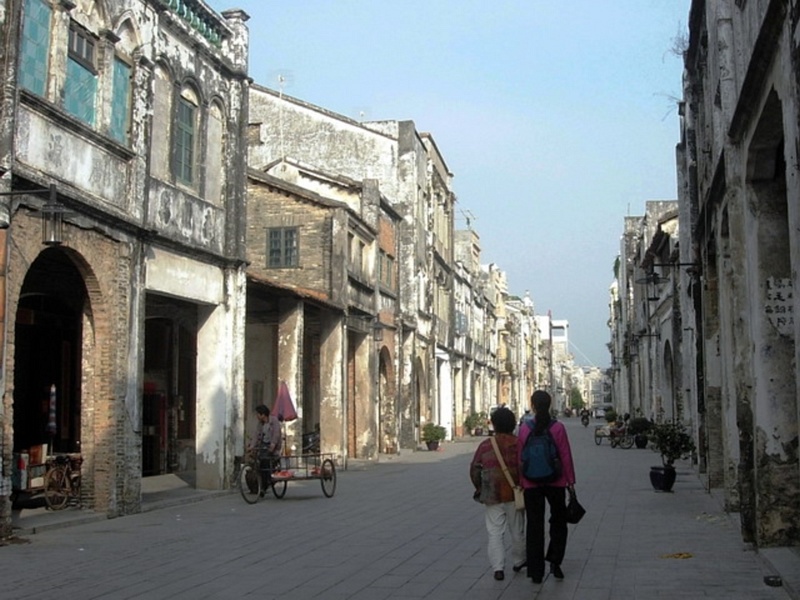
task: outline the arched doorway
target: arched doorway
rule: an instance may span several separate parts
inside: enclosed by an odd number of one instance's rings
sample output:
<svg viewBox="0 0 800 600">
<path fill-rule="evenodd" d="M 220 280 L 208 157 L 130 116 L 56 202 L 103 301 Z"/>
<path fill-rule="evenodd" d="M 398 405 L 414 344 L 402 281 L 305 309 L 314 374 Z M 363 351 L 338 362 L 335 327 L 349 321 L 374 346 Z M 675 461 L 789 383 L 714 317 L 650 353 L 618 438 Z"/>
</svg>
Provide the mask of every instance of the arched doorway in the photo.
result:
<svg viewBox="0 0 800 600">
<path fill-rule="evenodd" d="M 86 285 L 81 274 L 65 251 L 55 248 L 49 248 L 40 253 L 27 272 L 21 290 L 16 313 L 14 348 L 14 452 L 23 452 L 46 443 L 48 452 L 79 452 L 81 443 L 81 348 L 83 313 L 89 314 Z"/>
<path fill-rule="evenodd" d="M 379 451 L 385 453 L 395 453 L 398 447 L 397 412 L 395 400 L 394 372 L 388 347 L 383 346 L 379 353 L 379 376 L 378 386 L 380 414 L 377 416 L 380 429 L 380 446 Z"/>
<path fill-rule="evenodd" d="M 663 350 L 663 368 L 661 394 L 663 402 L 662 406 L 667 413 L 667 420 L 672 420 L 681 418 L 680 410 L 677 405 L 674 375 L 674 366 L 671 345 L 669 341 L 666 341 Z"/>
</svg>

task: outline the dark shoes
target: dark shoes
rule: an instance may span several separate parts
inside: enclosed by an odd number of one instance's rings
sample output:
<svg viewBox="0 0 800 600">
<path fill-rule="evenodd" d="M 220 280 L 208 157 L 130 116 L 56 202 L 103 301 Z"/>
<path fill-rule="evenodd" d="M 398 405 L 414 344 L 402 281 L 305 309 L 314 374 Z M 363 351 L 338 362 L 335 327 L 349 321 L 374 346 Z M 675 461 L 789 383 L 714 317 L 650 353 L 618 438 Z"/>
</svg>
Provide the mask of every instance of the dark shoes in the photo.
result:
<svg viewBox="0 0 800 600">
<path fill-rule="evenodd" d="M 564 580 L 564 574 L 559 565 L 550 562 L 550 572 L 556 580 Z M 534 584 L 541 584 L 543 578 L 540 576 L 530 576 Z M 517 568 L 515 565 L 514 569 L 516 572 Z M 519 567 L 521 569 L 523 565 Z"/>
<path fill-rule="evenodd" d="M 518 565 L 514 565 L 512 568 L 515 573 L 517 573 L 527 566 L 527 562 L 524 562 Z"/>
<path fill-rule="evenodd" d="M 550 568 L 550 572 L 554 577 L 555 579 L 560 580 L 564 580 L 564 575 L 559 565 L 551 563 Z"/>
<path fill-rule="evenodd" d="M 494 579 L 500 581 L 500 580 L 504 580 L 504 571 L 502 570 L 496 570 L 498 571 L 494 571 Z"/>
</svg>

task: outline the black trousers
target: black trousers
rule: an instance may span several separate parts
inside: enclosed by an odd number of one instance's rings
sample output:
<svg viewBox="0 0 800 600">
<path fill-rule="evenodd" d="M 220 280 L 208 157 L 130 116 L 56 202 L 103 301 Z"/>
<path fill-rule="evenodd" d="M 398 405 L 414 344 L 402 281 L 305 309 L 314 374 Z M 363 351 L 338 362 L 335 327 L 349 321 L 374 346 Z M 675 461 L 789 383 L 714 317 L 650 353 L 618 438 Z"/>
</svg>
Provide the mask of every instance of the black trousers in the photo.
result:
<svg viewBox="0 0 800 600">
<path fill-rule="evenodd" d="M 562 487 L 541 486 L 534 488 L 526 488 L 524 492 L 527 524 L 526 537 L 527 573 L 529 577 L 539 579 L 543 578 L 545 570 L 545 560 L 559 566 L 562 562 L 565 554 L 568 532 L 566 517 L 566 488 Z M 550 512 L 549 543 L 545 554 L 545 500 L 549 506 Z"/>
<path fill-rule="evenodd" d="M 264 487 L 267 488 L 272 484 L 272 473 L 278 468 L 280 459 L 279 456 L 270 454 L 261 454 L 259 457 L 259 466 L 261 473 Z"/>
</svg>

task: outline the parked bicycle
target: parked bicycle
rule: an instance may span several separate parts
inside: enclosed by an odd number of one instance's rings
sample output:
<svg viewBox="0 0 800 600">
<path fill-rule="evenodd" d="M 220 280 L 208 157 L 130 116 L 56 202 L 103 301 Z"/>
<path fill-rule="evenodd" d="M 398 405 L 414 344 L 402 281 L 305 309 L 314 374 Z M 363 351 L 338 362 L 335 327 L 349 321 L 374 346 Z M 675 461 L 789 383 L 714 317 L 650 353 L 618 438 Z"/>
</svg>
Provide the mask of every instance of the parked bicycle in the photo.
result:
<svg viewBox="0 0 800 600">
<path fill-rule="evenodd" d="M 57 455 L 51 459 L 44 477 L 44 492 L 47 507 L 53 510 L 60 510 L 71 504 L 80 506 L 81 478 L 80 469 L 82 460 L 79 456 Z"/>
</svg>

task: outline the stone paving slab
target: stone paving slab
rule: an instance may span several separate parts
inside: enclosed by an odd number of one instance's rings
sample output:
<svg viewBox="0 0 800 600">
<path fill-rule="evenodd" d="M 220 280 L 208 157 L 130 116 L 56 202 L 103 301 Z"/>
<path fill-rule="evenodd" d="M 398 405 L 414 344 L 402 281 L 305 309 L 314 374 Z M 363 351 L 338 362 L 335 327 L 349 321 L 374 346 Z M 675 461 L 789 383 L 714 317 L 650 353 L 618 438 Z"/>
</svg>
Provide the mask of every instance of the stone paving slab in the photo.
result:
<svg viewBox="0 0 800 600">
<path fill-rule="evenodd" d="M 794 599 L 792 574 L 800 574 L 800 557 L 790 548 L 757 554 L 741 542 L 736 517 L 725 514 L 716 498 L 704 490 L 690 465 L 680 465 L 674 493 L 658 493 L 649 485 L 649 466 L 658 464 L 658 456 L 649 450 L 626 450 L 594 445 L 593 428 L 584 429 L 577 420 L 566 420 L 576 459 L 579 497 L 589 512 L 579 525 L 571 526 L 562 582 L 548 578 L 539 586 L 508 568 L 504 582 L 495 581 L 487 563 L 483 508 L 472 500 L 467 470 L 477 439 L 444 444 L 441 452 L 406 453 L 377 462 L 352 460 L 348 470 L 339 470 L 336 495 L 325 499 L 318 481 L 290 482 L 283 501 L 270 497 L 255 505 L 246 505 L 237 493 L 210 493 L 181 488 L 171 496 L 145 496 L 142 514 L 49 527 L 32 515 L 25 517 L 32 533 L 20 537 L 27 542 L 0 547 L 0 599 L 42 597 L 52 593 L 84 599 L 226 599 L 230 598 L 412 600 L 551 598 L 576 600 L 698 598 L 777 600 Z M 784 587 L 767 587 L 762 578 L 777 574 L 784 577 Z"/>
</svg>

